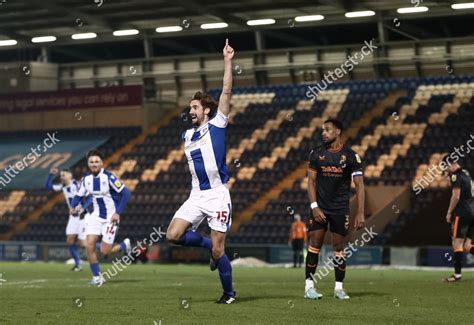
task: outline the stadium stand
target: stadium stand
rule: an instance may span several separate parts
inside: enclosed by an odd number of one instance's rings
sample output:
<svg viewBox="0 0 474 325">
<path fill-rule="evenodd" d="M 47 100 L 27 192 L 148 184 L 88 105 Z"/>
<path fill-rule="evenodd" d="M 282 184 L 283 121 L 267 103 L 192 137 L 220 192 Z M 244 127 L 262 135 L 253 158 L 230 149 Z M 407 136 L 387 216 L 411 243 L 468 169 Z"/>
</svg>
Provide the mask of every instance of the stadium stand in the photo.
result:
<svg viewBox="0 0 474 325">
<path fill-rule="evenodd" d="M 474 79 L 465 75 L 447 78 L 405 79 L 393 79 L 341 82 L 333 84 L 313 102 L 306 97 L 307 85 L 291 85 L 235 88 L 233 99 L 233 111 L 228 132 L 228 162 L 231 175 L 230 184 L 233 196 L 234 228 L 229 240 L 233 243 L 286 243 L 288 230 L 295 212 L 308 216 L 305 171 L 305 165 L 309 151 L 320 142 L 318 135 L 320 124 L 329 117 L 338 117 L 348 129 L 348 144 L 363 157 L 366 167 L 366 185 L 395 185 L 412 186 L 441 155 L 466 140 L 472 129 L 473 112 L 472 90 L 467 87 Z M 180 116 L 174 116 L 169 123 L 148 134 L 117 161 L 108 167 L 133 190 L 132 199 L 125 212 L 126 216 L 121 222 L 120 238 L 129 237 L 133 240 L 143 238 L 153 226 L 168 224 L 174 212 L 188 196 L 190 178 L 180 139 L 181 132 L 191 126 L 186 107 Z M 419 196 L 412 195 L 411 208 L 401 213 L 394 223 L 388 225 L 375 244 L 397 243 L 395 235 L 405 231 L 410 221 L 416 219 L 422 209 L 446 193 L 447 180 L 439 179 L 429 184 L 429 190 Z M 61 202 L 14 238 L 22 240 L 64 241 L 66 205 Z M 124 132 L 103 146 L 111 154 L 139 132 Z M 405 92 L 393 95 L 393 105 L 376 106 L 395 91 L 401 89 Z M 26 194 L 33 199 L 22 200 L 25 213 L 34 209 L 34 205 L 23 203 L 34 201 L 32 194 Z M 75 174 L 83 174 L 87 167 L 82 160 L 74 168 Z M 219 90 L 210 90 L 211 95 L 218 98 Z M 21 210 L 16 209 L 16 217 L 21 219 Z M 208 232 L 207 227 L 201 227 L 201 231 Z M 46 193 L 40 192 L 44 201 Z"/>
</svg>

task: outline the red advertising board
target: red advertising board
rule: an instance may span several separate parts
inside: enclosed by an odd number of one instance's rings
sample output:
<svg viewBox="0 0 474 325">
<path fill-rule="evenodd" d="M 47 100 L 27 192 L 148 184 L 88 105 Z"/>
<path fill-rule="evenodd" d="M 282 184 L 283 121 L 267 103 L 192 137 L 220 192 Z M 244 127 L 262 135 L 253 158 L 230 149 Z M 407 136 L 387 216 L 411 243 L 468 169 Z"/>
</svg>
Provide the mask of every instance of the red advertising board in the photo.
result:
<svg viewBox="0 0 474 325">
<path fill-rule="evenodd" d="M 20 93 L 0 95 L 0 114 L 11 113 L 34 112 L 42 111 L 57 110 L 82 109 L 104 107 L 133 106 L 142 104 L 142 86 L 119 86 L 117 87 L 108 87 L 79 89 L 63 90 L 51 92 L 40 92 Z"/>
</svg>

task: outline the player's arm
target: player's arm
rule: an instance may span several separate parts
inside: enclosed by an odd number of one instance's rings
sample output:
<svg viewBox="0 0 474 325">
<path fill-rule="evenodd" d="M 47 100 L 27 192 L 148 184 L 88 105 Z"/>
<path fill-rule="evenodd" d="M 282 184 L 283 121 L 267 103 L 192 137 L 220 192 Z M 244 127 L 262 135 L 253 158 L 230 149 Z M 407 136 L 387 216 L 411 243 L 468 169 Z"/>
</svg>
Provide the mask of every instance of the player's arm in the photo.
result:
<svg viewBox="0 0 474 325">
<path fill-rule="evenodd" d="M 326 221 L 326 218 L 324 214 L 317 204 L 317 193 L 316 189 L 317 183 L 317 173 L 315 169 L 311 168 L 311 165 L 308 169 L 308 195 L 313 216 L 316 220 L 316 221 L 321 222 L 321 223 Z"/>
<path fill-rule="evenodd" d="M 355 222 L 354 226 L 357 230 L 362 228 L 365 224 L 364 210 L 365 202 L 365 188 L 362 175 L 357 175 L 353 177 L 353 181 L 355 185 L 356 191 L 357 206 L 358 208 L 355 220 Z"/>
<path fill-rule="evenodd" d="M 92 204 L 92 195 L 89 195 L 87 196 L 81 200 L 81 204 L 85 212 L 86 210 L 87 212 L 88 207 Z"/>
<path fill-rule="evenodd" d="M 71 214 L 75 214 L 79 212 L 80 208 L 78 206 L 81 202 L 86 194 L 85 184 L 84 183 L 84 179 L 83 179 L 79 188 L 71 203 L 71 211 L 70 209 Z"/>
<path fill-rule="evenodd" d="M 129 191 L 127 187 L 124 187 L 120 193 L 121 193 L 121 198 L 117 207 L 116 212 L 118 215 L 122 214 L 131 196 L 131 192 Z"/>
<path fill-rule="evenodd" d="M 131 194 L 127 187 L 119 180 L 113 175 L 112 174 L 109 178 L 109 183 L 111 190 L 116 192 L 120 194 L 120 200 L 117 205 L 115 214 L 113 215 L 111 219 L 111 223 L 115 223 L 120 221 L 120 216 L 123 212 L 131 196 Z"/>
<path fill-rule="evenodd" d="M 304 243 L 307 244 L 307 231 L 305 231 L 303 232 L 304 236 Z M 306 230 L 305 228 L 304 230 Z"/>
<path fill-rule="evenodd" d="M 351 171 L 351 176 L 354 183 L 356 189 L 357 209 L 354 226 L 357 230 L 362 228 L 365 224 L 364 207 L 365 209 L 365 188 L 363 180 L 363 166 L 361 157 L 352 150 L 349 155 L 349 160 Z"/>
<path fill-rule="evenodd" d="M 232 61 L 234 54 L 234 50 L 228 43 L 228 39 L 226 39 L 226 43 L 223 50 L 224 62 L 224 68 L 223 87 L 222 92 L 220 96 L 218 107 L 219 111 L 226 116 L 228 116 L 230 112 L 230 106 L 232 86 L 233 79 L 232 74 Z"/>
<path fill-rule="evenodd" d="M 50 170 L 50 174 L 48 176 L 45 187 L 47 188 L 45 189 L 52 191 L 50 190 L 57 192 L 62 190 L 62 185 L 60 184 L 53 184 L 53 181 L 54 179 L 58 173 L 58 169 L 57 168 L 53 168 Z"/>
<path fill-rule="evenodd" d="M 316 157 L 316 153 L 312 150 L 309 155 L 308 174 L 308 195 L 312 212 L 312 217 L 317 221 L 322 223 L 326 221 L 326 218 L 324 214 L 317 204 L 317 172 L 318 162 Z"/>
<path fill-rule="evenodd" d="M 453 187 L 452 190 L 450 202 L 447 213 L 446 218 L 447 223 L 449 223 L 451 222 L 452 214 L 453 213 L 455 208 L 459 202 L 460 196 L 460 187 Z"/>
</svg>

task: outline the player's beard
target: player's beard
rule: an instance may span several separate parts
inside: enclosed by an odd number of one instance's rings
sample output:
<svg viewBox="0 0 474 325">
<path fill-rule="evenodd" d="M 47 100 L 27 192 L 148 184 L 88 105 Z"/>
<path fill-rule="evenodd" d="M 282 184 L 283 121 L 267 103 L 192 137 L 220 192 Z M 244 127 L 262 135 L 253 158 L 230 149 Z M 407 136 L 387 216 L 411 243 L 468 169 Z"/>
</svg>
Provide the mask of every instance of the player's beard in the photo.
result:
<svg viewBox="0 0 474 325">
<path fill-rule="evenodd" d="M 90 168 L 91 173 L 95 176 L 97 176 L 100 172 L 101 168 L 97 168 L 97 170 L 92 170 L 94 169 Z"/>
<path fill-rule="evenodd" d="M 200 126 L 201 122 L 202 121 L 200 121 L 198 116 L 195 117 L 195 121 L 194 122 L 192 117 L 191 115 L 191 120 L 193 127 L 195 127 L 196 128 Z"/>
<path fill-rule="evenodd" d="M 332 144 L 336 139 L 336 137 L 332 139 L 327 138 L 329 139 L 325 140 L 323 138 L 323 141 L 326 147 L 328 147 L 332 145 Z"/>
<path fill-rule="evenodd" d="M 205 116 L 204 116 L 200 119 L 198 115 L 196 118 L 196 122 L 193 123 L 193 127 L 195 128 L 199 128 L 200 126 L 204 124 Z"/>
</svg>

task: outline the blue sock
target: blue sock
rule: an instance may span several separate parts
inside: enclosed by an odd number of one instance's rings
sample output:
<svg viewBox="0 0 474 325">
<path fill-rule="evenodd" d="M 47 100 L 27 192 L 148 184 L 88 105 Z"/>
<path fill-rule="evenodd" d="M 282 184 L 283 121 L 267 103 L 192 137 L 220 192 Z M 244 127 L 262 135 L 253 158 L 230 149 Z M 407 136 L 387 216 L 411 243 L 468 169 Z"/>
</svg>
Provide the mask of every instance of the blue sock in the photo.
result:
<svg viewBox="0 0 474 325">
<path fill-rule="evenodd" d="M 203 247 L 209 250 L 211 249 L 211 241 L 208 237 L 203 237 L 201 234 L 194 231 L 188 231 L 184 233 L 184 234 L 180 239 L 179 244 L 186 246 Z"/>
<path fill-rule="evenodd" d="M 229 260 L 227 256 L 224 254 L 221 258 L 217 259 L 216 262 L 219 272 L 219 274 L 224 293 L 230 296 L 234 296 L 235 294 L 232 284 L 232 268 Z"/>
<path fill-rule="evenodd" d="M 95 247 L 96 245 L 96 250 L 99 250 L 100 252 L 101 243 L 100 242 L 96 242 Z"/>
<path fill-rule="evenodd" d="M 126 250 L 126 246 L 124 242 L 122 242 L 118 245 L 120 245 L 120 249 L 121 251 L 125 251 Z"/>
<path fill-rule="evenodd" d="M 93 275 L 95 276 L 99 276 L 100 274 L 99 263 L 92 263 L 91 265 L 90 263 L 90 268 L 92 272 Z"/>
<path fill-rule="evenodd" d="M 76 245 L 77 244 L 73 244 L 69 246 L 70 253 L 75 262 L 75 266 L 79 267 L 80 265 L 80 256 L 78 248 Z"/>
</svg>

